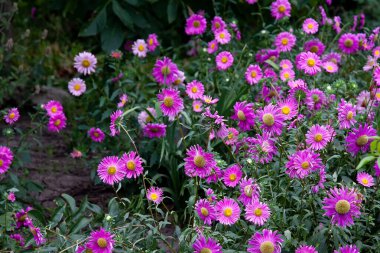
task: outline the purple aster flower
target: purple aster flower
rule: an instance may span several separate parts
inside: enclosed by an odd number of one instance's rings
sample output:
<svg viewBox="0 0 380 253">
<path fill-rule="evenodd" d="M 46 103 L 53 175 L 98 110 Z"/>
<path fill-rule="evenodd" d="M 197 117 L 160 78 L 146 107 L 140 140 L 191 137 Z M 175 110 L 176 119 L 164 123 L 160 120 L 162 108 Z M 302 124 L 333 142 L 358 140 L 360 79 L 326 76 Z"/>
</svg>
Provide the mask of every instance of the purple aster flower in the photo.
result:
<svg viewBox="0 0 380 253">
<path fill-rule="evenodd" d="M 5 146 L 0 146 L 0 175 L 3 174 L 8 171 L 13 160 L 13 154 L 10 148 L 9 148 Z"/>
<path fill-rule="evenodd" d="M 13 108 L 9 109 L 7 113 L 4 117 L 4 119 L 6 123 L 11 125 L 18 121 L 18 120 L 20 117 L 19 111 L 18 108 Z"/>
<path fill-rule="evenodd" d="M 306 103 L 309 110 L 319 110 L 323 107 L 322 106 L 326 104 L 326 97 L 324 93 L 321 90 L 317 89 L 313 89 L 309 91 L 308 91 L 306 95 Z"/>
<path fill-rule="evenodd" d="M 300 246 L 296 249 L 295 253 L 318 253 L 316 249 L 314 248 L 316 247 L 306 245 L 302 245 Z"/>
<path fill-rule="evenodd" d="M 338 250 L 334 250 L 334 253 L 360 253 L 359 249 L 355 246 L 357 245 L 347 245 L 340 247 Z"/>
<path fill-rule="evenodd" d="M 174 121 L 175 117 L 184 109 L 183 100 L 180 96 L 180 92 L 179 91 L 175 89 L 170 88 L 168 89 L 163 89 L 157 96 L 158 99 L 161 104 L 160 105 L 163 115 L 167 116 L 169 117 L 169 121 Z"/>
<path fill-rule="evenodd" d="M 310 52 L 303 52 L 298 55 L 298 60 L 296 64 L 299 69 L 304 71 L 305 74 L 311 75 L 315 75 L 321 71 L 320 65 L 321 67 L 322 63 L 318 55 L 314 53 Z"/>
<path fill-rule="evenodd" d="M 271 213 L 269 207 L 264 203 L 260 202 L 256 200 L 247 205 L 246 206 L 245 210 L 246 214 L 245 215 L 245 219 L 251 222 L 256 225 L 261 226 L 269 219 Z"/>
<path fill-rule="evenodd" d="M 343 99 L 342 98 L 338 108 L 338 116 L 339 128 L 342 129 L 348 129 L 352 127 L 356 122 L 355 115 L 356 117 L 356 106 L 352 105 L 352 104 L 347 102 Z"/>
<path fill-rule="evenodd" d="M 281 52 L 287 52 L 292 50 L 296 43 L 296 38 L 292 33 L 286 32 L 282 32 L 278 34 L 275 39 L 274 44 L 275 45 L 277 50 Z"/>
<path fill-rule="evenodd" d="M 229 187 L 235 187 L 239 182 L 242 177 L 242 172 L 241 167 L 237 164 L 235 164 L 230 166 L 224 171 L 223 180 L 224 184 Z"/>
<path fill-rule="evenodd" d="M 259 65 L 249 65 L 245 73 L 245 78 L 248 83 L 248 84 L 252 85 L 254 84 L 258 84 L 260 80 L 261 80 L 263 76 L 262 71 Z"/>
<path fill-rule="evenodd" d="M 240 215 L 241 211 L 239 206 L 234 199 L 229 198 L 225 198 L 217 202 L 216 206 L 215 206 L 217 214 L 217 220 L 222 224 L 227 225 L 231 225 L 235 223 L 240 219 Z"/>
<path fill-rule="evenodd" d="M 214 155 L 211 153 L 206 152 L 198 145 L 194 145 L 196 146 L 192 146 L 186 151 L 187 157 L 183 160 L 185 160 L 185 174 L 190 177 L 193 177 L 198 176 L 202 178 L 209 176 L 213 168 L 216 167 L 216 162 L 214 159 Z"/>
<path fill-rule="evenodd" d="M 231 116 L 232 119 L 237 120 L 239 121 L 238 125 L 241 130 L 244 131 L 249 131 L 254 125 L 255 121 L 255 116 L 254 112 L 253 105 L 252 103 L 248 103 L 245 101 L 241 102 L 236 102 L 234 106 L 234 115 Z"/>
<path fill-rule="evenodd" d="M 195 205 L 195 209 L 198 215 L 203 222 L 207 225 L 211 225 L 214 220 L 216 220 L 216 212 L 214 207 L 208 200 L 204 199 L 201 199 L 197 201 Z"/>
<path fill-rule="evenodd" d="M 242 202 L 245 206 L 246 205 L 254 201 L 254 200 L 258 200 L 260 196 L 260 188 L 258 184 L 256 183 L 255 183 L 254 179 L 250 178 L 246 179 L 247 178 L 243 178 L 241 181 L 239 186 L 241 195 L 239 196 L 238 200 Z"/>
<path fill-rule="evenodd" d="M 74 68 L 80 73 L 86 75 L 90 75 L 90 74 L 95 72 L 96 71 L 96 67 L 97 61 L 96 57 L 92 54 L 88 52 L 82 52 L 75 56 L 74 61 Z"/>
<path fill-rule="evenodd" d="M 112 185 L 119 182 L 124 179 L 126 171 L 125 167 L 122 161 L 116 156 L 109 156 L 104 158 L 103 158 L 101 162 L 99 163 L 97 171 L 99 177 L 103 182 L 107 184 Z"/>
<path fill-rule="evenodd" d="M 258 118 L 259 120 L 262 124 L 262 128 L 263 132 L 267 132 L 271 135 L 280 135 L 282 132 L 285 118 L 281 112 L 281 109 L 271 104 L 266 105 L 263 109 L 257 111 Z"/>
<path fill-rule="evenodd" d="M 315 20 L 311 18 L 307 18 L 304 22 L 302 27 L 304 32 L 308 34 L 314 34 L 318 32 L 319 25 L 318 24 Z"/>
<path fill-rule="evenodd" d="M 216 60 L 217 69 L 220 70 L 226 70 L 231 67 L 234 61 L 234 57 L 233 56 L 230 52 L 226 51 L 221 51 L 216 57 L 215 62 Z"/>
<path fill-rule="evenodd" d="M 279 20 L 285 17 L 290 17 L 291 15 L 291 5 L 288 0 L 277 0 L 271 3 L 271 15 L 277 20 Z"/>
<path fill-rule="evenodd" d="M 350 132 L 349 132 L 347 137 L 346 138 L 347 151 L 351 153 L 353 156 L 360 152 L 360 151 L 364 153 L 368 151 L 370 144 L 373 140 L 368 137 L 375 136 L 376 136 L 376 131 L 373 127 L 366 124 L 362 125 L 358 125 L 360 126 L 356 129 L 354 129 Z"/>
<path fill-rule="evenodd" d="M 168 127 L 164 124 L 156 123 L 149 123 L 144 126 L 143 131 L 144 136 L 146 136 L 149 138 L 158 138 L 165 137 L 166 135 L 166 127 Z"/>
<path fill-rule="evenodd" d="M 204 236 L 200 235 L 195 241 L 193 245 L 194 253 L 222 253 L 222 248 L 219 243 L 215 240 L 211 238 L 207 238 L 207 240 Z"/>
<path fill-rule="evenodd" d="M 327 127 L 316 124 L 312 126 L 306 134 L 306 143 L 311 149 L 316 150 L 320 150 L 324 149 L 327 145 L 327 144 L 333 140 L 331 135 Z"/>
<path fill-rule="evenodd" d="M 169 85 L 176 81 L 177 77 L 178 69 L 177 64 L 173 63 L 171 59 L 167 57 L 162 58 L 164 59 L 158 59 L 156 62 L 152 71 L 152 74 L 155 80 L 160 84 L 164 84 Z"/>
<path fill-rule="evenodd" d="M 302 179 L 306 177 L 311 173 L 320 169 L 324 167 L 322 163 L 322 161 L 319 154 L 313 152 L 312 150 L 306 149 L 307 150 L 303 150 L 297 151 L 293 154 L 288 157 L 289 161 L 287 163 L 285 167 L 287 168 L 286 173 L 292 178 L 297 178 Z"/>
<path fill-rule="evenodd" d="M 117 110 L 111 114 L 110 117 L 110 132 L 111 136 L 115 136 L 120 134 L 120 131 L 117 126 L 117 121 L 122 119 L 123 111 L 119 110 Z"/>
<path fill-rule="evenodd" d="M 269 229 L 265 229 L 261 232 L 256 232 L 251 238 L 248 242 L 248 247 L 247 252 L 254 253 L 280 253 L 282 245 L 283 239 L 281 239 L 281 235 L 276 231 L 268 230 Z"/>
<path fill-rule="evenodd" d="M 263 132 L 262 136 L 258 134 L 257 133 L 255 138 L 248 138 L 247 140 L 249 144 L 249 149 L 248 149 L 250 157 L 254 159 L 257 163 L 265 164 L 270 162 L 273 160 L 273 156 L 277 154 L 277 149 L 275 145 L 275 141 L 271 136 L 269 132 Z"/>
<path fill-rule="evenodd" d="M 359 41 L 357 36 L 353 34 L 349 33 L 345 33 L 347 34 L 344 34 L 339 38 L 338 43 L 339 49 L 344 53 L 348 54 L 352 54 L 357 52 L 359 48 Z"/>
<path fill-rule="evenodd" d="M 106 231 L 103 227 L 98 230 L 94 231 L 91 232 L 90 238 L 89 236 L 88 246 L 93 252 L 102 253 L 111 253 L 113 249 L 114 245 L 115 242 L 113 238 L 115 236 L 110 232 Z"/>
<path fill-rule="evenodd" d="M 325 45 L 318 39 L 313 39 L 306 42 L 305 41 L 304 47 L 304 51 L 306 51 L 314 53 L 320 56 L 324 53 L 325 49 Z"/>
<path fill-rule="evenodd" d="M 198 35 L 203 34 L 206 30 L 207 26 L 207 22 L 205 18 L 201 15 L 197 14 L 193 14 L 186 20 L 186 24 L 185 31 L 187 35 Z"/>
</svg>

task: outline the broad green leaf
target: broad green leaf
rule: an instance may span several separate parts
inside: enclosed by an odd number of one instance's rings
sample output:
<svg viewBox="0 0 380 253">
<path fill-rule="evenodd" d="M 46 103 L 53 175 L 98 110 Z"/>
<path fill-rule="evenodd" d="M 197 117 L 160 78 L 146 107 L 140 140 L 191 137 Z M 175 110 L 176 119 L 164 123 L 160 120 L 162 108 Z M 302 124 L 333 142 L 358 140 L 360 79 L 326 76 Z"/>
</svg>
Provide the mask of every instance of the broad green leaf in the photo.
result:
<svg viewBox="0 0 380 253">
<path fill-rule="evenodd" d="M 70 233 L 75 233 L 82 229 L 83 228 L 85 228 L 92 220 L 92 219 L 84 217 L 82 217 L 79 221 L 72 226 L 70 230 Z"/>
<path fill-rule="evenodd" d="M 77 210 L 76 203 L 75 199 L 69 195 L 64 193 L 61 195 L 64 200 L 69 204 L 70 208 L 73 213 Z"/>
<path fill-rule="evenodd" d="M 103 30 L 106 25 L 107 21 L 107 12 L 106 10 L 107 6 L 105 6 L 88 26 L 83 30 L 79 33 L 79 36 L 84 37 L 89 36 L 93 36 L 99 33 Z"/>
<path fill-rule="evenodd" d="M 132 29 L 133 25 L 133 23 L 132 19 L 130 15 L 120 4 L 117 0 L 113 0 L 112 3 L 112 7 L 113 11 L 123 24 L 129 28 Z"/>
<path fill-rule="evenodd" d="M 356 171 L 357 170 L 361 168 L 368 163 L 376 159 L 376 157 L 374 156 L 368 156 L 364 158 L 360 161 L 359 165 L 356 167 Z"/>
<path fill-rule="evenodd" d="M 169 0 L 169 2 L 167 8 L 167 12 L 168 20 L 169 24 L 173 22 L 177 17 L 178 2 L 175 0 Z"/>
</svg>

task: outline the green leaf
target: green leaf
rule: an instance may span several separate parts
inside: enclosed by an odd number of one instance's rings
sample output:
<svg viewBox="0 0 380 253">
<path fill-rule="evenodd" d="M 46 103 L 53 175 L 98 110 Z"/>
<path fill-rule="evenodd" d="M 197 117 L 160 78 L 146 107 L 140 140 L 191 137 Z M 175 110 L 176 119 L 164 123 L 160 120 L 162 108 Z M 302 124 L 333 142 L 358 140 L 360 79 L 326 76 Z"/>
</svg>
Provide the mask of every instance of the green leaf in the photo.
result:
<svg viewBox="0 0 380 253">
<path fill-rule="evenodd" d="M 356 167 L 356 171 L 357 170 L 361 168 L 368 163 L 376 159 L 376 157 L 374 156 L 368 156 L 364 158 L 360 161 L 359 165 Z"/>
<path fill-rule="evenodd" d="M 93 36 L 99 33 L 103 30 L 106 25 L 107 21 L 107 14 L 106 10 L 107 6 L 105 6 L 88 26 L 83 30 L 79 33 L 79 36 L 84 37 L 89 36 Z"/>
<path fill-rule="evenodd" d="M 64 200 L 69 204 L 70 208 L 73 213 L 77 210 L 76 203 L 74 198 L 67 194 L 64 193 L 61 195 Z"/>
<path fill-rule="evenodd" d="M 107 24 L 106 28 L 100 33 L 101 39 L 102 49 L 108 53 L 112 51 L 113 50 L 120 48 L 121 45 L 125 38 L 125 33 L 123 28 L 122 25 L 116 22 L 112 22 L 108 24 Z"/>
<path fill-rule="evenodd" d="M 131 29 L 133 28 L 133 24 L 132 19 L 129 13 L 121 6 L 117 0 L 113 0 L 112 3 L 112 7 L 113 11 L 115 14 L 120 20 L 124 25 Z"/>
<path fill-rule="evenodd" d="M 176 0 L 170 0 L 167 7 L 167 12 L 168 20 L 169 24 L 173 22 L 177 17 L 177 14 L 178 4 Z"/>
<path fill-rule="evenodd" d="M 58 225 L 58 224 L 62 219 L 66 205 L 61 205 L 63 206 L 58 207 L 55 211 L 53 215 L 50 223 L 50 227 L 53 228 Z"/>
<path fill-rule="evenodd" d="M 39 211 L 35 209 L 31 210 L 28 213 L 28 215 L 37 220 L 42 224 L 45 224 L 45 219 L 43 214 Z"/>
<path fill-rule="evenodd" d="M 70 233 L 75 233 L 82 229 L 83 228 L 85 228 L 92 220 L 92 219 L 84 217 L 82 217 L 78 222 L 74 224 L 74 226 L 70 229 Z"/>
<path fill-rule="evenodd" d="M 279 70 L 280 69 L 278 65 L 273 62 L 274 61 L 267 59 L 269 60 L 264 61 L 267 63 L 272 66 L 275 70 Z"/>
<path fill-rule="evenodd" d="M 140 2 L 141 2 L 143 1 L 135 0 L 126 0 L 124 1 L 134 6 L 138 6 Z"/>
</svg>

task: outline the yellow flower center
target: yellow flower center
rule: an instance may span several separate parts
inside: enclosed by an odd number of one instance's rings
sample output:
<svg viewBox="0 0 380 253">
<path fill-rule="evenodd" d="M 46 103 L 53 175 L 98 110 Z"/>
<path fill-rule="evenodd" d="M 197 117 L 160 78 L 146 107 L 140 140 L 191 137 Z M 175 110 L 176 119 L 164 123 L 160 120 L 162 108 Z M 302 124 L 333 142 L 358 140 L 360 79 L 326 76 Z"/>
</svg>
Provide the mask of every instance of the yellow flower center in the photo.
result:
<svg viewBox="0 0 380 253">
<path fill-rule="evenodd" d="M 147 116 L 146 120 L 145 121 L 146 123 L 154 121 L 153 120 L 151 116 Z"/>
<path fill-rule="evenodd" d="M 261 208 L 256 208 L 254 211 L 255 216 L 259 216 L 258 217 L 262 216 L 262 212 L 263 213 Z"/>
<path fill-rule="evenodd" d="M 313 27 L 314 27 L 312 23 L 309 23 L 307 26 L 308 29 L 313 29 Z"/>
<path fill-rule="evenodd" d="M 229 207 L 225 209 L 224 212 L 223 212 L 226 217 L 230 217 L 231 216 L 233 212 L 231 208 L 230 209 Z"/>
<path fill-rule="evenodd" d="M 200 22 L 198 21 L 194 21 L 193 23 L 193 27 L 198 28 L 200 26 Z"/>
<path fill-rule="evenodd" d="M 90 65 L 90 61 L 86 59 L 82 61 L 82 66 L 86 68 L 88 68 Z"/>
<path fill-rule="evenodd" d="M 200 252 L 201 253 L 212 253 L 212 251 L 208 248 L 202 248 Z"/>
<path fill-rule="evenodd" d="M 318 47 L 317 46 L 313 46 L 310 48 L 310 52 L 316 53 L 318 51 Z"/>
<path fill-rule="evenodd" d="M 247 197 L 251 197 L 253 192 L 252 186 L 250 185 L 248 185 L 244 187 L 244 192 Z"/>
<path fill-rule="evenodd" d="M 251 77 L 254 78 L 257 76 L 257 72 L 256 71 L 252 71 L 251 73 Z"/>
<path fill-rule="evenodd" d="M 198 90 L 197 87 L 193 86 L 195 87 L 192 87 L 191 91 L 194 93 L 197 93 Z"/>
<path fill-rule="evenodd" d="M 229 180 L 231 181 L 235 181 L 237 177 L 238 176 L 234 173 L 231 173 L 229 176 Z"/>
<path fill-rule="evenodd" d="M 227 139 L 231 139 L 235 136 L 234 135 L 233 133 L 229 133 L 227 137 L 229 138 Z"/>
<path fill-rule="evenodd" d="M 328 65 L 327 68 L 328 71 L 333 71 L 333 67 L 330 65 Z"/>
<path fill-rule="evenodd" d="M 304 161 L 304 163 L 303 161 L 301 165 L 302 169 L 308 169 L 310 165 L 308 161 Z"/>
<path fill-rule="evenodd" d="M 274 125 L 274 117 L 271 113 L 267 113 L 262 116 L 262 120 L 265 125 L 270 126 Z"/>
<path fill-rule="evenodd" d="M 208 210 L 204 207 L 202 207 L 201 210 L 202 215 L 204 216 L 208 216 L 209 214 Z"/>
<path fill-rule="evenodd" d="M 61 124 L 61 120 L 59 119 L 58 119 L 54 121 L 54 125 L 57 126 L 59 126 Z"/>
<path fill-rule="evenodd" d="M 288 68 L 289 67 L 288 64 L 283 64 L 282 67 L 284 69 Z"/>
<path fill-rule="evenodd" d="M 280 13 L 284 13 L 286 11 L 286 7 L 284 5 L 280 5 L 278 8 L 278 10 Z"/>
<path fill-rule="evenodd" d="M 290 112 L 290 107 L 286 106 L 284 106 L 284 108 L 283 106 L 281 110 L 283 114 L 288 115 Z"/>
<path fill-rule="evenodd" d="M 127 169 L 132 171 L 135 170 L 136 166 L 135 162 L 132 160 L 130 160 L 128 161 L 126 167 L 127 165 Z"/>
<path fill-rule="evenodd" d="M 97 241 L 97 245 L 101 248 L 106 248 L 107 246 L 107 242 L 105 238 L 99 238 Z"/>
<path fill-rule="evenodd" d="M 351 111 L 350 110 L 347 114 L 346 118 L 347 120 L 351 120 L 353 117 L 353 112 Z"/>
<path fill-rule="evenodd" d="M 268 241 L 264 241 L 264 242 L 260 244 L 260 252 L 263 253 L 273 253 L 275 249 L 274 244 L 272 242 Z"/>
<path fill-rule="evenodd" d="M 57 108 L 58 107 L 54 106 L 51 108 L 51 112 L 56 113 L 57 112 Z"/>
<path fill-rule="evenodd" d="M 150 196 L 151 199 L 153 200 L 157 200 L 158 199 L 158 195 L 156 193 L 152 193 Z"/>
<path fill-rule="evenodd" d="M 379 99 L 380 99 L 380 93 L 376 93 L 376 98 Z"/>
<path fill-rule="evenodd" d="M 220 23 L 218 22 L 215 23 L 215 28 L 217 28 L 217 29 L 221 27 Z"/>
<path fill-rule="evenodd" d="M 81 89 L 81 85 L 79 84 L 75 84 L 74 86 L 74 90 L 79 91 Z"/>
<path fill-rule="evenodd" d="M 25 214 L 21 216 L 18 220 L 22 222 L 26 220 L 27 216 L 27 214 Z"/>
<path fill-rule="evenodd" d="M 336 212 L 340 214 L 345 214 L 349 212 L 350 210 L 350 203 L 346 200 L 340 200 L 336 203 L 335 208 Z"/>
<path fill-rule="evenodd" d="M 141 52 L 143 52 L 145 48 L 144 45 L 141 44 L 138 46 L 138 50 Z"/>
<path fill-rule="evenodd" d="M 219 36 L 222 40 L 223 39 L 225 38 L 225 34 L 224 33 L 220 33 Z"/>
<path fill-rule="evenodd" d="M 288 38 L 282 38 L 281 40 L 281 44 L 285 46 L 285 44 L 286 46 L 289 42 Z"/>
<path fill-rule="evenodd" d="M 15 112 L 14 114 L 13 112 L 9 114 L 9 118 L 12 119 L 14 119 L 16 115 L 15 116 Z"/>
<path fill-rule="evenodd" d="M 3 166 L 4 162 L 1 158 L 0 161 L 0 167 Z"/>
<path fill-rule="evenodd" d="M 114 175 L 115 174 L 117 169 L 116 168 L 115 166 L 110 166 L 107 171 L 108 174 L 110 175 Z"/>
<path fill-rule="evenodd" d="M 285 73 L 284 74 L 284 78 L 286 79 L 290 78 L 290 74 L 287 72 Z"/>
<path fill-rule="evenodd" d="M 222 63 L 226 63 L 228 60 L 229 59 L 225 56 L 223 56 L 221 60 Z"/>
<path fill-rule="evenodd" d="M 211 45 L 211 49 L 214 49 L 215 47 L 215 43 L 212 43 Z"/>
<path fill-rule="evenodd" d="M 322 134 L 319 133 L 315 135 L 314 138 L 315 141 L 318 142 L 322 141 L 323 137 Z"/>
<path fill-rule="evenodd" d="M 98 132 L 94 132 L 94 136 L 97 137 L 99 137 L 99 133 Z"/>
<path fill-rule="evenodd" d="M 203 168 L 205 166 L 206 162 L 205 158 L 201 155 L 196 155 L 193 160 L 195 165 L 200 168 Z"/>
<path fill-rule="evenodd" d="M 363 178 L 362 181 L 363 184 L 366 185 L 369 183 L 369 182 L 367 178 Z"/>
<path fill-rule="evenodd" d="M 363 135 L 361 136 L 356 140 L 356 144 L 359 146 L 363 146 L 367 144 L 369 140 L 367 135 Z"/>
<path fill-rule="evenodd" d="M 211 103 L 211 99 L 207 98 L 204 100 L 206 103 Z"/>
<path fill-rule="evenodd" d="M 245 113 L 241 110 L 238 110 L 237 115 L 239 120 L 243 121 L 247 120 L 246 119 Z"/>
<path fill-rule="evenodd" d="M 163 66 L 161 69 L 161 73 L 166 76 L 170 74 L 171 72 L 171 71 L 168 66 Z"/>
<path fill-rule="evenodd" d="M 344 41 L 344 45 L 347 47 L 351 47 L 353 44 L 353 40 L 351 39 L 347 39 Z"/>
<path fill-rule="evenodd" d="M 310 59 L 307 60 L 307 65 L 310 67 L 314 67 L 316 63 L 315 60 L 310 58 Z"/>
<path fill-rule="evenodd" d="M 148 41 L 149 45 L 153 45 L 153 39 L 149 39 L 149 43 Z"/>
<path fill-rule="evenodd" d="M 196 110 L 200 109 L 200 105 L 198 104 L 196 104 L 195 107 L 195 109 L 198 109 Z"/>
<path fill-rule="evenodd" d="M 163 100 L 165 106 L 168 107 L 172 107 L 174 103 L 174 101 L 172 97 L 167 96 L 167 97 L 164 98 L 164 102 Z"/>
</svg>

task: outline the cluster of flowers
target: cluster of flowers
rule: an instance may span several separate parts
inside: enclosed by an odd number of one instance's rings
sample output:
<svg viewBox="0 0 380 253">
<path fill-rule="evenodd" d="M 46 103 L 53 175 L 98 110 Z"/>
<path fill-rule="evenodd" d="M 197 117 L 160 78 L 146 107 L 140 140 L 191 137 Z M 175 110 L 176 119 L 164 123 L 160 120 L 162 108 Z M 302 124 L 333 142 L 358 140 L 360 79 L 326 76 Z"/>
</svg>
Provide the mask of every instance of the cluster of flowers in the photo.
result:
<svg viewBox="0 0 380 253">
<path fill-rule="evenodd" d="M 42 105 L 42 108 L 45 109 L 49 118 L 48 125 L 48 130 L 52 132 L 58 132 L 65 128 L 66 126 L 67 119 L 64 112 L 62 104 L 58 101 L 54 100 L 52 100 L 47 103 Z"/>
<path fill-rule="evenodd" d="M 46 240 L 43 235 L 40 228 L 36 227 L 33 223 L 32 219 L 28 216 L 28 212 L 32 210 L 31 206 L 26 208 L 26 210 L 22 209 L 18 212 L 15 215 L 16 222 L 15 229 L 19 230 L 23 228 L 27 228 L 27 232 L 28 230 L 33 236 L 36 245 L 39 246 L 45 243 L 47 241 Z M 19 245 L 23 247 L 25 244 L 25 240 L 23 235 L 19 233 L 15 233 L 11 235 L 10 234 L 10 238 L 16 241 Z"/>
<path fill-rule="evenodd" d="M 154 52 L 155 50 L 160 44 L 158 41 L 157 35 L 155 34 L 150 34 L 147 39 L 146 41 L 142 39 L 139 39 L 134 42 L 132 46 L 132 50 L 133 54 L 141 58 L 145 58 L 147 54 L 147 52 Z"/>
</svg>

